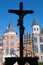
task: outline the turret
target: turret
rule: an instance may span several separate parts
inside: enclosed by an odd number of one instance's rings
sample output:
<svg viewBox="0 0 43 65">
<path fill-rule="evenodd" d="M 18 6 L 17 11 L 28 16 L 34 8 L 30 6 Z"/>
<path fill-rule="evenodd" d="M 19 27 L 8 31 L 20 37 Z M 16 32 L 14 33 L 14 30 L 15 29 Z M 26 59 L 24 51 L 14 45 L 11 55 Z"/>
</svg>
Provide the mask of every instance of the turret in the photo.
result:
<svg viewBox="0 0 43 65">
<path fill-rule="evenodd" d="M 36 19 L 37 18 L 35 18 L 32 25 L 32 32 L 33 34 L 37 34 L 38 33 L 39 35 L 40 31 L 40 27 Z"/>
<path fill-rule="evenodd" d="M 7 28 L 5 32 L 5 34 L 16 34 L 15 30 L 11 22 L 10 23 Z"/>
</svg>

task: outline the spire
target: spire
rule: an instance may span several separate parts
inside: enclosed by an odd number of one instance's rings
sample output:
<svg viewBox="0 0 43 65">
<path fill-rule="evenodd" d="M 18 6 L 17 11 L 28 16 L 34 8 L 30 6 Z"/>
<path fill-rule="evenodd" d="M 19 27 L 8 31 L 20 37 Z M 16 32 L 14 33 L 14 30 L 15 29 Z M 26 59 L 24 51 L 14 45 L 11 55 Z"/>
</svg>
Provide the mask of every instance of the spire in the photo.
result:
<svg viewBox="0 0 43 65">
<path fill-rule="evenodd" d="M 5 33 L 11 32 L 15 32 L 15 30 L 11 22 L 10 23 L 7 28 Z"/>
<path fill-rule="evenodd" d="M 35 25 L 39 25 L 35 17 L 32 25 L 32 26 Z"/>
</svg>

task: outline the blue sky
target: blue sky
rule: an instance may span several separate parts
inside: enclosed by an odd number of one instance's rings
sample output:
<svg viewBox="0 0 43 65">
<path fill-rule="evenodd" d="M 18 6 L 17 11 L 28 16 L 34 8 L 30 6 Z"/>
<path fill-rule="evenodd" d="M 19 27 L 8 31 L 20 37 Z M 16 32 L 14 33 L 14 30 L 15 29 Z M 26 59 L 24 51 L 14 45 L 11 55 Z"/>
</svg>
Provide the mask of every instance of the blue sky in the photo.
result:
<svg viewBox="0 0 43 65">
<path fill-rule="evenodd" d="M 17 21 L 19 17 L 15 14 L 12 14 L 8 13 L 9 8 L 10 9 L 14 9 L 15 10 L 19 9 L 19 5 L 20 1 L 24 2 L 23 3 L 24 8 L 22 9 L 27 10 L 34 10 L 34 14 L 29 14 L 24 17 L 24 22 L 23 20 L 25 28 L 25 33 L 29 32 L 30 34 L 32 31 L 31 26 L 33 22 L 34 18 L 36 18 L 41 28 L 43 28 L 43 0 L 4 0 L 0 0 L 0 36 L 3 35 L 6 30 L 6 28 L 9 24 L 11 21 L 17 33 L 18 31 L 19 33 L 19 27 L 17 27 L 17 23 L 19 23 Z"/>
</svg>

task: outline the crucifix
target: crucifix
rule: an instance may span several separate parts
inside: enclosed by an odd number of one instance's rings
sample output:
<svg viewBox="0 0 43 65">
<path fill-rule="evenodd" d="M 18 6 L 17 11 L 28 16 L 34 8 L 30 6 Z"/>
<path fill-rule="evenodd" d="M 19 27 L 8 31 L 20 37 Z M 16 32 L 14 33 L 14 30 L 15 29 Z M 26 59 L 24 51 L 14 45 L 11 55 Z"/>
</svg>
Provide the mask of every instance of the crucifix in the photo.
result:
<svg viewBox="0 0 43 65">
<path fill-rule="evenodd" d="M 23 4 L 24 3 L 20 2 L 20 10 L 12 10 L 12 9 L 7 11 L 10 13 L 14 13 L 18 15 L 19 17 L 18 23 L 17 26 L 20 26 L 20 57 L 23 57 L 23 36 L 25 27 L 23 25 L 23 19 L 26 14 L 33 14 L 35 12 L 31 10 L 23 10 Z"/>
<path fill-rule="evenodd" d="M 7 11 L 10 13 L 13 13 L 19 16 L 18 22 L 17 26 L 19 26 L 20 32 L 20 57 L 18 58 L 19 57 L 15 58 L 16 57 L 12 58 L 14 57 L 11 58 L 7 57 L 9 58 L 5 58 L 6 62 L 6 65 L 11 65 L 17 61 L 19 64 L 20 65 L 24 65 L 26 63 L 24 62 L 29 62 L 30 64 L 31 65 L 38 65 L 38 60 L 37 62 L 38 58 L 33 57 L 35 58 L 32 57 L 28 57 L 24 58 L 23 55 L 23 36 L 25 27 L 23 25 L 23 19 L 26 14 L 33 14 L 35 12 L 32 10 L 23 10 L 23 4 L 24 3 L 20 2 L 20 10 L 12 10 L 12 9 Z M 9 63 L 8 64 L 8 62 L 9 62 Z"/>
</svg>

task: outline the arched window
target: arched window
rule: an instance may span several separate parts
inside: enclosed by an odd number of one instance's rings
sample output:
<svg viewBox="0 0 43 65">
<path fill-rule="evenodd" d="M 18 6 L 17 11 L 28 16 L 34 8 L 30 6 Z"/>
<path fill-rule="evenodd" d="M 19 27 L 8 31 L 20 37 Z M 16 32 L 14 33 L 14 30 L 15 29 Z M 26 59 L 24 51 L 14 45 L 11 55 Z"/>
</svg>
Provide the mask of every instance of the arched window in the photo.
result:
<svg viewBox="0 0 43 65">
<path fill-rule="evenodd" d="M 34 31 L 36 31 L 36 28 L 34 28 Z"/>
<path fill-rule="evenodd" d="M 38 27 L 37 30 L 38 32 Z"/>
<path fill-rule="evenodd" d="M 14 48 L 10 48 L 10 54 L 13 54 L 14 52 Z"/>
</svg>

